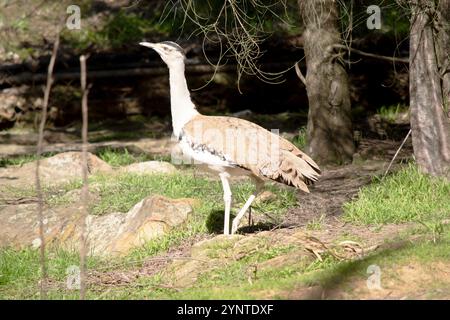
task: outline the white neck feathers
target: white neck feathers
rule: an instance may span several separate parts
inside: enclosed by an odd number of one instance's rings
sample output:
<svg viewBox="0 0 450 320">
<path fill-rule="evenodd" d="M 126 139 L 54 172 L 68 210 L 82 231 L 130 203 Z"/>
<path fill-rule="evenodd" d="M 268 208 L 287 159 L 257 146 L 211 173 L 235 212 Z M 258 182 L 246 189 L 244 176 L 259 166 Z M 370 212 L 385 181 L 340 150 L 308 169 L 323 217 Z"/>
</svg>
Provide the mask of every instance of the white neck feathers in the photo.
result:
<svg viewBox="0 0 450 320">
<path fill-rule="evenodd" d="M 195 106 L 190 97 L 189 91 L 184 73 L 185 69 L 184 63 L 175 63 L 169 67 L 170 89 L 171 107 L 172 123 L 174 134 L 178 137 L 184 125 L 188 122 L 195 116 L 199 114 Z"/>
</svg>

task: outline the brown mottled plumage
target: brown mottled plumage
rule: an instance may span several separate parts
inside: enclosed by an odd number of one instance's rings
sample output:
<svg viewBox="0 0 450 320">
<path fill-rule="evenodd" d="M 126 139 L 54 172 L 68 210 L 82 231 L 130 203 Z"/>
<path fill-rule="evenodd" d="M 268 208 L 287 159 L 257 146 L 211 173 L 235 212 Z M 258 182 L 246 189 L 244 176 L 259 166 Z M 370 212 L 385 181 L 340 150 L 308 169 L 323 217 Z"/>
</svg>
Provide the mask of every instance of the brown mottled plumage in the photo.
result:
<svg viewBox="0 0 450 320">
<path fill-rule="evenodd" d="M 308 186 L 317 180 L 321 172 L 318 165 L 308 156 L 290 142 L 252 122 L 234 117 L 197 115 L 183 127 L 183 132 L 192 143 L 201 144 L 223 156 L 238 166 L 249 171 L 256 176 L 260 178 L 266 178 L 292 186 L 309 193 Z M 272 166 L 271 155 L 270 153 L 272 144 L 278 144 L 279 148 L 279 153 L 278 162 Z M 217 139 L 217 135 L 213 135 L 216 130 L 228 139 L 232 139 L 235 143 L 227 148 L 226 142 L 222 139 Z M 267 141 L 266 145 L 256 143 L 258 135 L 262 135 L 259 141 Z M 245 155 L 247 159 L 241 159 L 237 153 L 242 151 Z M 251 161 L 248 159 L 256 159 L 257 161 Z M 243 149 L 236 148 L 238 146 Z M 229 134 L 224 134 L 228 131 Z"/>
</svg>

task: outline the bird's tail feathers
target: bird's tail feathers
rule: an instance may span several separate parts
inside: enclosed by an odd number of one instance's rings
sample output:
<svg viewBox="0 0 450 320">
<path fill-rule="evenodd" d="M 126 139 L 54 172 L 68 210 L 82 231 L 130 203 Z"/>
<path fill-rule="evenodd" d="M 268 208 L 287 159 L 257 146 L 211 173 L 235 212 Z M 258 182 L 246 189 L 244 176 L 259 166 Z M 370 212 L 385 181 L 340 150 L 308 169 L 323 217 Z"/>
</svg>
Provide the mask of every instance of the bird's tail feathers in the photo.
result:
<svg viewBox="0 0 450 320">
<path fill-rule="evenodd" d="M 307 186 L 312 184 L 319 179 L 319 174 L 317 165 L 314 166 L 309 163 L 308 159 L 298 157 L 290 152 L 286 151 L 282 153 L 282 160 L 280 164 L 279 171 L 279 175 L 284 182 L 297 188 L 308 193 L 310 192 Z"/>
</svg>

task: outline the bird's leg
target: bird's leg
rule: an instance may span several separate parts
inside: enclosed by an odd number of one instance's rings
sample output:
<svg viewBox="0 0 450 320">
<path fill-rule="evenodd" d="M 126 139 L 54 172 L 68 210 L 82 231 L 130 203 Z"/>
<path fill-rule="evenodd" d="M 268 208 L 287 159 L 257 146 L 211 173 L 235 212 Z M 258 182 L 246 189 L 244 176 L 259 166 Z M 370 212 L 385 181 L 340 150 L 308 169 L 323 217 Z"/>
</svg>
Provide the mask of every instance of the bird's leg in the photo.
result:
<svg viewBox="0 0 450 320">
<path fill-rule="evenodd" d="M 223 188 L 223 197 L 225 205 L 224 220 L 224 233 L 225 235 L 229 235 L 230 215 L 231 205 L 232 195 L 228 179 L 229 179 L 230 175 L 226 172 L 223 172 L 218 175 L 220 176 Z"/>
<path fill-rule="evenodd" d="M 251 205 L 254 200 L 261 191 L 262 187 L 263 187 L 264 183 L 262 180 L 258 179 L 254 179 L 256 187 L 255 191 L 249 198 L 237 215 L 233 220 L 231 233 L 234 234 L 237 230 L 240 221 L 244 215 Z"/>
<path fill-rule="evenodd" d="M 234 234 L 237 230 L 240 221 L 256 197 L 255 193 L 249 197 L 249 198 L 237 215 L 233 220 L 232 227 L 232 234 Z"/>
</svg>

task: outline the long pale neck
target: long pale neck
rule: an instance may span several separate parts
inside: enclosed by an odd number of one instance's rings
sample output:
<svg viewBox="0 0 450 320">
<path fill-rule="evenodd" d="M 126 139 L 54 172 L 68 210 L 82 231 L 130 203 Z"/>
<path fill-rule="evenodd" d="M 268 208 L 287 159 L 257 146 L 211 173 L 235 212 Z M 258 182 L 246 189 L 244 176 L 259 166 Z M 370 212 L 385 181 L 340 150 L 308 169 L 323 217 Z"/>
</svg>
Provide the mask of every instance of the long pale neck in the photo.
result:
<svg viewBox="0 0 450 320">
<path fill-rule="evenodd" d="M 194 117 L 198 113 L 193 102 L 192 102 L 184 73 L 185 70 L 184 63 L 178 63 L 169 67 L 170 86 L 171 108 L 172 122 L 174 134 L 178 137 L 183 126 Z"/>
</svg>

